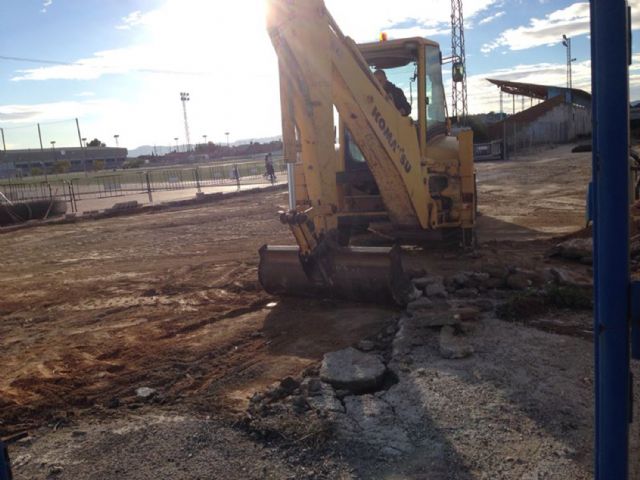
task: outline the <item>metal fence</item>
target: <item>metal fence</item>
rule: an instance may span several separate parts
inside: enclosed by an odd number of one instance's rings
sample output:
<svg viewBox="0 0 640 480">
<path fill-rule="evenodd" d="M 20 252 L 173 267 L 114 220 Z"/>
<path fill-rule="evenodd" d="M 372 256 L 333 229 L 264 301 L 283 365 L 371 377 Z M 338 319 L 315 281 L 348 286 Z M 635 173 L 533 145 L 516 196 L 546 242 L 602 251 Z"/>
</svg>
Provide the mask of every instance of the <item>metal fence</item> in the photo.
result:
<svg viewBox="0 0 640 480">
<path fill-rule="evenodd" d="M 46 179 L 34 182 L 22 180 L 7 180 L 0 183 L 0 191 L 12 202 L 48 199 L 63 199 L 69 202 L 72 211 L 77 211 L 77 202 L 89 199 L 100 199 L 145 194 L 153 201 L 153 193 L 163 191 L 193 189 L 200 191 L 205 188 L 234 185 L 239 188 L 243 185 L 264 184 L 272 183 L 286 172 L 286 165 L 280 160 L 274 160 L 275 179 L 270 178 L 266 175 L 264 162 L 252 162 L 168 169 L 151 169 L 143 171 L 122 171 L 107 175 L 77 176 L 65 175 L 64 178 Z"/>
</svg>

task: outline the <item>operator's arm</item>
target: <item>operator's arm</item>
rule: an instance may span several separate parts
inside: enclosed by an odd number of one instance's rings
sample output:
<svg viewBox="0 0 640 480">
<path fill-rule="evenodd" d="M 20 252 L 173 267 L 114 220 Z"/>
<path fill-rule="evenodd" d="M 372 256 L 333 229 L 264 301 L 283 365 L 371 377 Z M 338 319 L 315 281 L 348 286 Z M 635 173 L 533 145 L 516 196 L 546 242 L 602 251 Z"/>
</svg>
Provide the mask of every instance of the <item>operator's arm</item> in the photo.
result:
<svg viewBox="0 0 640 480">
<path fill-rule="evenodd" d="M 393 88 L 392 95 L 396 106 L 403 116 L 407 116 L 411 113 L 412 109 L 411 104 L 407 100 L 405 95 L 402 89 L 394 85 Z"/>
</svg>

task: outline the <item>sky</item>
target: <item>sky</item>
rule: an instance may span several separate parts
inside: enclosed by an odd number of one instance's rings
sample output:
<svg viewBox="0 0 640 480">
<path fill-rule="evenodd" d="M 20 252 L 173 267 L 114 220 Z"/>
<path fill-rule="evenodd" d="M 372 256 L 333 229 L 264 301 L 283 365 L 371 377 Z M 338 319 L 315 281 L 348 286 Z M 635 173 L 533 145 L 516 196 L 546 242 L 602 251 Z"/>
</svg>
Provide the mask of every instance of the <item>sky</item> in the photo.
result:
<svg viewBox="0 0 640 480">
<path fill-rule="evenodd" d="M 6 148 L 39 148 L 37 124 L 41 125 L 43 146 L 79 146 L 79 141 L 74 118 L 78 118 L 82 137 L 99 139 L 113 147 L 116 134 L 120 145 L 131 149 L 141 145 L 167 145 L 186 142 L 180 91 L 191 94 L 187 107 L 192 144 L 205 140 L 226 143 L 226 131 L 231 141 L 280 135 L 279 96 L 277 59 L 265 28 L 266 0 L 6 0 L 0 3 L 0 99 L 0 127 L 4 128 Z M 499 90 L 484 79 L 495 78 L 562 86 L 566 85 L 566 51 L 562 44 L 562 34 L 572 37 L 573 87 L 590 90 L 589 31 L 589 3 L 561 0 L 465 0 L 464 7 L 469 113 L 499 111 Z M 450 0 L 324 0 L 343 32 L 359 42 L 375 41 L 383 30 L 392 39 L 418 35 L 438 41 L 445 57 L 451 54 L 450 23 Z M 637 53 L 630 71 L 631 99 L 640 99 L 640 57 Z M 631 0 L 634 30 L 640 29 L 640 0 Z M 444 65 L 445 81 L 449 93 L 450 65 Z M 636 33 L 632 44 L 639 53 L 640 41 Z"/>
</svg>

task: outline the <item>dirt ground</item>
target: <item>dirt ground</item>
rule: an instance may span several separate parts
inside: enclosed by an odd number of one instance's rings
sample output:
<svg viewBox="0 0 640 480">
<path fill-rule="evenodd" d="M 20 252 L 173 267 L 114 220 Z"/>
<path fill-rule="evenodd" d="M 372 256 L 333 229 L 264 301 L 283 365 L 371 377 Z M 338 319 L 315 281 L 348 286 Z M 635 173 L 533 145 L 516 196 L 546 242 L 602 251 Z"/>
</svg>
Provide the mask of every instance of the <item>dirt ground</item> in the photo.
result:
<svg viewBox="0 0 640 480">
<path fill-rule="evenodd" d="M 251 395 L 288 376 L 297 376 L 320 361 L 324 353 L 349 346 L 391 325 L 398 312 L 371 306 L 337 304 L 326 301 L 279 301 L 262 292 L 257 280 L 258 249 L 262 244 L 291 244 L 290 233 L 278 222 L 275 212 L 287 202 L 286 191 L 247 195 L 207 205 L 102 220 L 24 229 L 0 235 L 2 258 L 0 310 L 0 437 L 29 430 L 31 437 L 11 447 L 17 478 L 430 478 L 393 462 L 372 470 L 373 463 L 355 458 L 356 453 L 315 451 L 254 438 L 237 425 L 237 414 L 245 410 Z M 473 255 L 436 251 L 410 251 L 403 260 L 408 268 L 421 267 L 444 274 L 461 270 L 472 270 L 488 260 L 528 268 L 543 261 L 552 238 L 584 227 L 584 198 L 590 171 L 590 154 L 571 154 L 567 146 L 508 161 L 477 164 L 480 218 L 478 251 Z M 520 324 L 518 338 L 536 338 L 538 355 L 549 356 L 543 363 L 550 368 L 565 368 L 550 360 L 558 344 L 571 344 L 569 351 L 585 357 L 578 368 L 580 375 L 589 376 L 590 343 L 575 336 L 559 337 L 551 333 L 527 334 L 530 328 Z M 590 470 L 590 427 L 584 427 L 577 447 L 578 468 L 569 471 L 587 475 Z M 578 390 L 582 418 L 589 418 L 590 383 Z M 583 331 L 589 329 L 590 316 L 565 312 L 565 317 Z M 150 403 L 135 392 L 143 386 L 157 391 Z M 511 478 L 470 474 L 463 477 L 445 476 L 433 478 Z M 543 378 L 538 370 L 534 377 L 519 377 L 523 385 Z M 484 464 L 474 456 L 475 465 L 467 472 L 481 472 Z M 495 471 L 496 459 L 484 463 L 488 471 Z M 528 452 L 515 450 L 509 456 L 528 456 Z M 588 266 L 579 265 L 580 273 L 588 273 Z M 492 358 L 484 356 L 481 361 L 489 366 Z M 491 427 L 500 429 L 495 416 Z"/>
</svg>

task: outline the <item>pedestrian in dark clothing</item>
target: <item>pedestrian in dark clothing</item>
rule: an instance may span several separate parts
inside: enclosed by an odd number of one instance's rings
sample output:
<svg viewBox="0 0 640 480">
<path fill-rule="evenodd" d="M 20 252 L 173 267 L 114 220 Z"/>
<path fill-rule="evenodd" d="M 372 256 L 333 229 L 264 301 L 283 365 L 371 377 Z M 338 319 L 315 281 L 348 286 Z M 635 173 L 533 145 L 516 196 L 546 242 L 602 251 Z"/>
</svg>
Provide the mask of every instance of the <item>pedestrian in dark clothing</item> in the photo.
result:
<svg viewBox="0 0 640 480">
<path fill-rule="evenodd" d="M 273 184 L 274 184 L 276 179 L 275 175 L 275 171 L 273 163 L 272 154 L 269 152 L 265 157 L 265 177 Z"/>
<path fill-rule="evenodd" d="M 397 109 L 398 109 L 403 116 L 408 116 L 412 110 L 411 104 L 407 100 L 403 90 L 398 87 L 388 80 L 386 74 L 383 70 L 376 70 L 373 75 L 382 86 L 385 92 L 391 96 Z"/>
<path fill-rule="evenodd" d="M 235 178 L 237 185 L 237 190 L 239 191 L 241 187 L 240 186 L 240 176 L 238 168 L 236 164 L 234 164 L 232 173 L 234 178 Z"/>
</svg>

